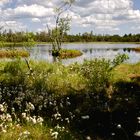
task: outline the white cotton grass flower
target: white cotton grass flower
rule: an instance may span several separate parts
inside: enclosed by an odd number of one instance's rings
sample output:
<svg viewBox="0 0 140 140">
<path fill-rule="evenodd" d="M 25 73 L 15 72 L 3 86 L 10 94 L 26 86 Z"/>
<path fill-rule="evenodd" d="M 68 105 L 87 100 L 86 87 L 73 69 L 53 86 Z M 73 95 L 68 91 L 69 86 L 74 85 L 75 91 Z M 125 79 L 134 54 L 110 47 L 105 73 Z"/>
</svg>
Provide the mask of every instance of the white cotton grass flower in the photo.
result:
<svg viewBox="0 0 140 140">
<path fill-rule="evenodd" d="M 65 120 L 68 122 L 66 123 L 70 123 L 70 122 L 69 118 L 65 118 Z"/>
<path fill-rule="evenodd" d="M 26 132 L 25 130 L 22 134 L 26 135 L 30 135 L 30 132 L 26 130 Z"/>
<path fill-rule="evenodd" d="M 86 116 L 81 116 L 81 118 L 86 120 L 90 118 L 89 115 L 84 115 Z"/>
<path fill-rule="evenodd" d="M 140 131 L 139 131 L 134 134 L 134 135 L 138 137 L 140 137 Z"/>
<path fill-rule="evenodd" d="M 42 117 L 39 116 L 37 119 L 37 123 L 41 125 L 42 125 L 43 121 L 44 121 Z"/>
<path fill-rule="evenodd" d="M 19 136 L 18 140 L 21 140 L 26 139 L 30 136 L 30 132 L 26 130 L 26 131 L 23 132 L 19 134 Z"/>
<path fill-rule="evenodd" d="M 10 114 L 8 112 L 6 115 L 6 119 L 8 122 L 12 122 L 12 118 Z"/>
<path fill-rule="evenodd" d="M 37 123 L 36 116 L 32 116 L 34 117 L 30 117 L 30 122 L 33 122 L 31 123 L 36 124 Z"/>
<path fill-rule="evenodd" d="M 140 117 L 137 117 L 138 121 L 139 125 L 140 123 Z"/>
<path fill-rule="evenodd" d="M 61 130 L 61 128 L 58 123 L 57 126 L 54 127 L 58 130 Z"/>
<path fill-rule="evenodd" d="M 27 110 L 35 110 L 35 109 L 34 105 L 30 102 L 28 103 L 27 103 L 26 107 L 27 105 Z"/>
<path fill-rule="evenodd" d="M 61 115 L 58 111 L 55 115 L 54 113 L 54 118 L 57 120 L 61 119 Z"/>
<path fill-rule="evenodd" d="M 118 124 L 117 127 L 119 129 L 123 128 L 122 127 L 121 124 Z"/>
<path fill-rule="evenodd" d="M 4 112 L 4 107 L 1 103 L 0 105 L 0 111 L 3 112 Z"/>
<path fill-rule="evenodd" d="M 4 133 L 8 132 L 4 129 L 2 129 L 2 132 Z"/>
<path fill-rule="evenodd" d="M 92 137 L 88 136 L 87 135 L 86 140 L 91 140 L 91 138 Z"/>
<path fill-rule="evenodd" d="M 57 140 L 58 136 L 59 133 L 55 131 L 56 132 L 52 132 L 51 135 L 55 140 L 56 138 Z"/>
<path fill-rule="evenodd" d="M 27 122 L 30 122 L 30 117 L 26 116 L 28 117 L 25 118 Z"/>
<path fill-rule="evenodd" d="M 6 119 L 5 114 L 1 114 L 3 115 L 0 115 L 0 120 L 4 122 L 5 122 Z"/>
<path fill-rule="evenodd" d="M 22 113 L 22 117 L 25 118 L 26 118 L 26 113 L 24 113 L 26 112 Z"/>
</svg>

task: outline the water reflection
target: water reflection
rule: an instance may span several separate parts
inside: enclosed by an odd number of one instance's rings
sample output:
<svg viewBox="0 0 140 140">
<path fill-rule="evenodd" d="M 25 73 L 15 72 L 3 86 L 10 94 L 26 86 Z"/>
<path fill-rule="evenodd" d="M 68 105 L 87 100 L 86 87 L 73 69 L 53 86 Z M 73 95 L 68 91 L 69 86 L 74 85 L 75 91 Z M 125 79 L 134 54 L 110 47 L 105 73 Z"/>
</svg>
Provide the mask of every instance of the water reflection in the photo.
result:
<svg viewBox="0 0 140 140">
<path fill-rule="evenodd" d="M 84 59 L 88 59 L 89 60 L 95 58 L 101 58 L 112 59 L 118 54 L 122 54 L 124 53 L 128 55 L 130 59 L 126 62 L 131 63 L 135 63 L 140 61 L 140 53 L 137 53 L 131 49 L 137 47 L 137 44 L 102 44 L 84 43 L 82 44 L 65 44 L 61 47 L 68 49 L 74 49 L 79 50 L 83 52 L 83 55 L 75 58 L 70 59 L 66 59 L 62 60 L 62 63 L 67 64 L 73 63 L 75 62 L 79 62 L 79 63 L 83 62 Z M 34 48 L 31 48 L 30 53 L 31 51 L 31 58 L 35 58 L 35 51 L 36 53 L 38 49 L 38 51 L 36 59 L 46 60 L 53 63 L 54 59 L 51 55 L 51 45 L 38 45 Z"/>
<path fill-rule="evenodd" d="M 62 63 L 67 64 L 73 63 L 75 62 L 79 62 L 79 63 L 83 62 L 84 59 L 88 59 L 89 60 L 95 58 L 101 58 L 112 59 L 118 54 L 122 54 L 124 53 L 128 55 L 130 59 L 126 62 L 131 63 L 133 63 L 140 62 L 140 53 L 136 52 L 133 48 L 135 48 L 139 46 L 136 44 L 109 44 L 105 43 L 105 44 L 100 43 L 102 44 L 86 43 L 77 44 L 71 43 L 73 44 L 64 44 L 62 47 L 66 49 L 74 49 L 79 50 L 83 52 L 83 55 L 75 58 L 70 59 L 66 59 L 62 60 Z M 51 54 L 51 45 L 47 44 L 48 45 L 44 45 L 40 44 L 42 45 L 37 45 L 34 47 L 26 48 L 30 53 L 30 58 L 32 59 L 41 60 L 45 60 L 50 62 L 54 62 L 54 59 L 57 59 L 55 58 L 53 58 Z"/>
</svg>

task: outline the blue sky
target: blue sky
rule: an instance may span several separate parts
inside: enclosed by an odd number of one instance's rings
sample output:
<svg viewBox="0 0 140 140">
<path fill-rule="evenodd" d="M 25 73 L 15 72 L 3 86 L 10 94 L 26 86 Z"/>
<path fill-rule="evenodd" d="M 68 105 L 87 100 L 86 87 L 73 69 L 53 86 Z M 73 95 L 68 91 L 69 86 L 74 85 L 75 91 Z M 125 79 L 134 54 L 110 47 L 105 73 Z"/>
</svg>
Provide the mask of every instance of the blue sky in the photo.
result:
<svg viewBox="0 0 140 140">
<path fill-rule="evenodd" d="M 126 33 L 126 34 L 133 33 L 133 34 L 140 33 L 140 0 L 76 0 L 73 4 L 71 8 L 67 11 L 67 13 L 61 15 L 64 17 L 68 14 L 72 19 L 71 24 L 71 28 L 70 33 L 73 34 L 93 31 L 94 34 L 118 34 L 122 35 Z M 47 25 L 51 28 L 55 27 L 54 26 L 54 9 L 60 5 L 63 0 L 0 0 L 0 26 L 4 26 L 6 30 L 7 29 L 10 29 L 18 31 L 26 31 L 26 30 L 30 31 L 34 31 L 34 32 L 47 30 L 45 25 Z"/>
<path fill-rule="evenodd" d="M 134 9 L 139 9 L 140 11 L 140 0 L 133 0 L 134 2 Z"/>
</svg>

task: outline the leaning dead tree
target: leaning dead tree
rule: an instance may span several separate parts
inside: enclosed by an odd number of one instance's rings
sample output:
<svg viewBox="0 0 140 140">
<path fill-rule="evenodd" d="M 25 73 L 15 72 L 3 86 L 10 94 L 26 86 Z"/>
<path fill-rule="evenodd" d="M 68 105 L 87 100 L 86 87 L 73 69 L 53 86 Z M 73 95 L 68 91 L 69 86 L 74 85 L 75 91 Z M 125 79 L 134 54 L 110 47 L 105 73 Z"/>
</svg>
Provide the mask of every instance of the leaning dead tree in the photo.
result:
<svg viewBox="0 0 140 140">
<path fill-rule="evenodd" d="M 70 29 L 70 23 L 71 19 L 68 15 L 64 17 L 62 16 L 65 12 L 69 10 L 72 4 L 75 0 L 62 0 L 60 6 L 57 8 L 55 10 L 56 15 L 55 16 L 55 27 L 52 29 L 51 30 L 47 24 L 48 32 L 48 33 L 51 39 L 52 49 L 52 55 L 57 57 L 58 56 L 61 49 L 62 44 L 64 36 Z"/>
</svg>

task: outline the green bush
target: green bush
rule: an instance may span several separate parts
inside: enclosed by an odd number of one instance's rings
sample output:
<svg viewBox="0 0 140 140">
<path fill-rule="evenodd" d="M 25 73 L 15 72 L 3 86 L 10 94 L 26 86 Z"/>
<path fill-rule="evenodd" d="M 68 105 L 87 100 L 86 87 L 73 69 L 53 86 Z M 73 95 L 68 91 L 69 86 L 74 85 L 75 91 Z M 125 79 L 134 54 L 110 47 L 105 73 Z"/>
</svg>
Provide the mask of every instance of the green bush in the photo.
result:
<svg viewBox="0 0 140 140">
<path fill-rule="evenodd" d="M 89 86 L 91 92 L 95 93 L 99 93 L 105 91 L 109 83 L 109 81 L 111 77 L 110 72 L 110 61 L 103 59 L 100 60 L 96 59 L 94 60 L 88 61 L 84 61 L 84 62 L 81 67 L 81 73 L 87 78 Z"/>
</svg>

